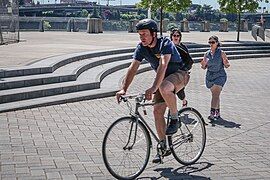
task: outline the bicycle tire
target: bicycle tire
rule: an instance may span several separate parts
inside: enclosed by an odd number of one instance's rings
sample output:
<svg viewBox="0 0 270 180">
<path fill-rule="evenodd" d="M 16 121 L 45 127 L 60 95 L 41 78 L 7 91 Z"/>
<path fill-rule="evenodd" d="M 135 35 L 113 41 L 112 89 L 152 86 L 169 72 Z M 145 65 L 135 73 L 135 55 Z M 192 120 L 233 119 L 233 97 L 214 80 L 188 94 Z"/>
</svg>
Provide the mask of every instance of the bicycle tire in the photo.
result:
<svg viewBox="0 0 270 180">
<path fill-rule="evenodd" d="M 196 109 L 189 107 L 188 107 L 180 110 L 179 109 L 178 115 L 179 113 L 180 126 L 177 132 L 171 136 L 168 137 L 170 147 L 173 155 L 176 160 L 180 163 L 184 165 L 189 165 L 193 164 L 198 161 L 198 160 L 201 156 L 204 150 L 206 141 L 206 134 L 205 123 L 201 115 Z"/>
<path fill-rule="evenodd" d="M 146 167 L 149 160 L 150 154 L 150 146 L 151 142 L 149 133 L 144 124 L 137 120 L 137 132 L 136 129 L 136 119 L 133 117 L 124 117 L 117 120 L 110 126 L 105 134 L 102 145 L 102 152 L 103 160 L 107 169 L 111 175 L 118 179 L 123 179 L 125 180 L 134 179 L 142 173 Z M 134 142 L 135 133 L 136 135 L 136 139 L 134 144 L 131 149 L 124 149 L 127 144 L 130 145 Z M 129 141 L 127 140 L 131 137 Z"/>
</svg>

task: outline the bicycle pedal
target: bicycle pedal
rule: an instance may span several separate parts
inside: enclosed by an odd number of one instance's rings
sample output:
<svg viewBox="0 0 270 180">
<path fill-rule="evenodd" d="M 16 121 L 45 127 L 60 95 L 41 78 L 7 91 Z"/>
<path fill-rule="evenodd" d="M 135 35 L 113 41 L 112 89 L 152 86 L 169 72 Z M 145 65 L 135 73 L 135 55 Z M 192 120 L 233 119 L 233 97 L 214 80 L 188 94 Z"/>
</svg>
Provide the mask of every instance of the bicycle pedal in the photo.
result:
<svg viewBox="0 0 270 180">
<path fill-rule="evenodd" d="M 152 163 L 157 164 L 163 164 L 163 160 L 162 159 L 156 160 L 158 159 L 153 159 Z"/>
<path fill-rule="evenodd" d="M 162 156 L 165 157 L 171 155 L 171 150 L 169 149 L 167 149 L 163 154 Z"/>
<path fill-rule="evenodd" d="M 152 161 L 152 163 L 159 164 L 163 164 L 163 162 L 164 154 L 162 153 L 163 154 L 159 153 L 161 154 L 155 156 L 155 157 Z"/>
</svg>

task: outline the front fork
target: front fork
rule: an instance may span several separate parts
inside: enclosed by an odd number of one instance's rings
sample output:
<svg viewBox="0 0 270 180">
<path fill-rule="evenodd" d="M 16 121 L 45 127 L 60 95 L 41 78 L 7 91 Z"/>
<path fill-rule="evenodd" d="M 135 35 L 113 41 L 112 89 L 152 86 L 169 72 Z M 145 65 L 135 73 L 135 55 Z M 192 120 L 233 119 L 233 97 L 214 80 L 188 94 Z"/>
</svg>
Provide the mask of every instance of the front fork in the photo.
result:
<svg viewBox="0 0 270 180">
<path fill-rule="evenodd" d="M 138 124 L 138 117 L 133 116 L 131 117 L 132 119 L 129 135 L 128 138 L 126 145 L 122 148 L 125 150 L 131 150 L 133 147 L 136 141 L 137 132 Z M 133 142 L 130 146 L 129 144 L 131 140 L 132 142 L 131 137 L 132 139 L 132 132 L 134 127 L 135 129 L 135 133 L 134 137 Z M 135 123 L 135 128 L 134 126 Z"/>
</svg>

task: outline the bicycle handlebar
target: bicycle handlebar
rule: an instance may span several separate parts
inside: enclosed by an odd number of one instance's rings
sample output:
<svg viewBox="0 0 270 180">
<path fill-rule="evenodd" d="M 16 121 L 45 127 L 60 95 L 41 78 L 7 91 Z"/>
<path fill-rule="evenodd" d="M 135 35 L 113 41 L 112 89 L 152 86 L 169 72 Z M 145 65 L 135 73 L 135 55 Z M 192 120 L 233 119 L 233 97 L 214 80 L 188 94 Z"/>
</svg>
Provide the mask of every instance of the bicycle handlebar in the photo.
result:
<svg viewBox="0 0 270 180">
<path fill-rule="evenodd" d="M 126 102 L 130 99 L 135 99 L 136 102 L 143 106 L 147 106 L 154 105 L 154 104 L 153 102 L 149 103 L 145 103 L 146 100 L 145 95 L 146 94 L 137 94 L 133 95 L 124 95 L 120 96 L 120 103 L 121 101 Z"/>
<path fill-rule="evenodd" d="M 125 102 L 129 100 L 127 99 L 135 99 L 135 101 L 140 103 L 141 102 L 145 101 L 146 99 L 145 98 L 145 94 L 138 94 L 134 95 L 124 95 L 120 96 L 120 101 L 124 101 Z"/>
</svg>

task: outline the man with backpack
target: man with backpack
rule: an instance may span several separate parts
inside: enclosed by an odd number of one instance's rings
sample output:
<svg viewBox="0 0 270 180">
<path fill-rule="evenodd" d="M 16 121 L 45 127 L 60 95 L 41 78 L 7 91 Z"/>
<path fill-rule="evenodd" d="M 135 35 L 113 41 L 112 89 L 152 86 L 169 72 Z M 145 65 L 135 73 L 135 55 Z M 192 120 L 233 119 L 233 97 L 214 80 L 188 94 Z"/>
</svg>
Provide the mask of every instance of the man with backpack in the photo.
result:
<svg viewBox="0 0 270 180">
<path fill-rule="evenodd" d="M 184 87 L 187 83 L 189 79 L 189 74 L 183 69 L 183 62 L 176 48 L 169 38 L 157 37 L 157 30 L 158 32 L 157 23 L 151 19 L 143 19 L 136 24 L 136 28 L 140 37 L 141 42 L 137 46 L 133 56 L 133 60 L 123 81 L 121 90 L 116 93 L 116 97 L 119 103 L 120 96 L 125 94 L 135 75 L 143 58 L 150 63 L 151 67 L 155 70 L 156 74 L 155 79 L 151 87 L 145 91 L 145 96 L 147 100 L 151 100 L 154 93 L 155 93 L 153 100 L 155 102 L 154 109 L 154 114 L 156 129 L 159 137 L 161 150 L 162 152 L 166 151 L 166 135 L 171 135 L 177 132 L 180 122 L 179 124 L 177 105 L 175 93 Z M 167 106 L 171 113 L 171 118 L 167 128 L 164 116 Z M 157 153 L 153 161 L 155 163 L 161 162 L 162 154 Z"/>
</svg>

